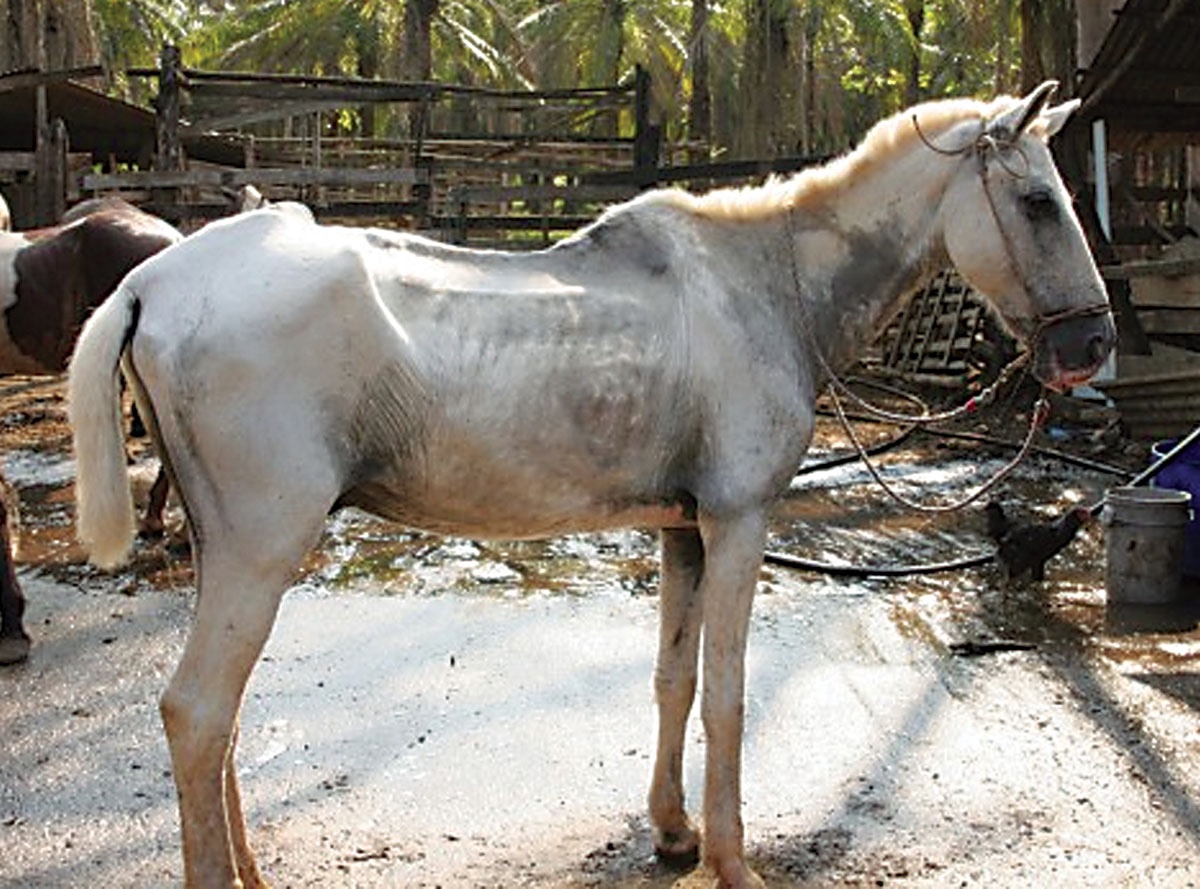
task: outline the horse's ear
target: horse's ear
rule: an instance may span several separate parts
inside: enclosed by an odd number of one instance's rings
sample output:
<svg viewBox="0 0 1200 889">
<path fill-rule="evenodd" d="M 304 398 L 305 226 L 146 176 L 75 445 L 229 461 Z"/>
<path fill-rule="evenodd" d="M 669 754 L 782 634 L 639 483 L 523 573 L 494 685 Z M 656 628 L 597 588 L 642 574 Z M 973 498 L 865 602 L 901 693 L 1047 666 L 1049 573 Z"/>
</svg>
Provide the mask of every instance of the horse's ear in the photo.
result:
<svg viewBox="0 0 1200 889">
<path fill-rule="evenodd" d="M 1047 80 L 1034 89 L 1014 106 L 993 119 L 988 126 L 988 132 L 998 137 L 1013 139 L 1020 134 L 1040 115 L 1051 96 L 1058 89 L 1058 82 L 1054 80 Z"/>
<path fill-rule="evenodd" d="M 1051 107 L 1045 108 L 1041 114 L 1041 118 L 1045 125 L 1045 135 L 1048 140 L 1059 132 L 1079 107 L 1081 103 L 1079 99 L 1074 99 Z"/>
</svg>

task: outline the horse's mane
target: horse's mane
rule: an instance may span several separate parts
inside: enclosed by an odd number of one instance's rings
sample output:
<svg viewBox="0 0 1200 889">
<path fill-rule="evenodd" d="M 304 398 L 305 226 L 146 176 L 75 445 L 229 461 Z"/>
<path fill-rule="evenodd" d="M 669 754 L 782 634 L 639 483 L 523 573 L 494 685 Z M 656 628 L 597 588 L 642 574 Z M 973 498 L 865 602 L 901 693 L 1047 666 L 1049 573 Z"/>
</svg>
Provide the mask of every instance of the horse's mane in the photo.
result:
<svg viewBox="0 0 1200 889">
<path fill-rule="evenodd" d="M 949 99 L 929 102 L 904 110 L 875 124 L 855 149 L 819 167 L 808 169 L 789 177 L 771 177 L 764 185 L 718 189 L 696 196 L 678 189 L 649 192 L 643 200 L 665 202 L 703 217 L 733 220 L 752 220 L 771 216 L 783 209 L 815 204 L 832 191 L 888 162 L 899 152 L 907 151 L 920 137 L 912 123 L 913 114 L 918 116 L 922 133 L 936 143 L 936 135 L 965 120 L 983 120 L 1011 105 L 1016 99 L 1004 96 L 989 102 L 971 99 Z"/>
</svg>

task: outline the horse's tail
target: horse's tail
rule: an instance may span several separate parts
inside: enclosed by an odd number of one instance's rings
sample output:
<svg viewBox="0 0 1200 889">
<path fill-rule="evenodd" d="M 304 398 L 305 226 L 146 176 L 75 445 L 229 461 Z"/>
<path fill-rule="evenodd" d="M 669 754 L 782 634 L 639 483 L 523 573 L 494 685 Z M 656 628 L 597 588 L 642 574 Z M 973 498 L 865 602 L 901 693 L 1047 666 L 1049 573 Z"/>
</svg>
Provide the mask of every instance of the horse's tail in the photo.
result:
<svg viewBox="0 0 1200 889">
<path fill-rule="evenodd" d="M 133 293 L 122 285 L 88 318 L 76 345 L 69 367 L 68 390 L 68 412 L 73 432 L 76 468 L 77 535 L 93 563 L 102 568 L 114 568 L 127 561 L 135 531 L 135 517 L 122 433 L 119 377 L 121 356 L 136 330 L 141 306 Z"/>
</svg>

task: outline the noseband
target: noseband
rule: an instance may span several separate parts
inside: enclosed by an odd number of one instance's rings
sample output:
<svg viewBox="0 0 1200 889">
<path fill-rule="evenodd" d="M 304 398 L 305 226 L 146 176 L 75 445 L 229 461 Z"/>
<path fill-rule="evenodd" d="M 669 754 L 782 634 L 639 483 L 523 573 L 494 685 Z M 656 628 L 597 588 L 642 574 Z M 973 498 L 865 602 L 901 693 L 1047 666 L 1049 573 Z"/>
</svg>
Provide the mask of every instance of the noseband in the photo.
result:
<svg viewBox="0 0 1200 889">
<path fill-rule="evenodd" d="M 1009 267 L 1031 303 L 1033 291 L 1016 259 L 1013 243 L 1001 220 L 990 185 L 989 168 L 989 153 L 1013 178 L 1023 178 L 1027 173 L 1017 169 L 1004 158 L 1004 151 L 1011 151 L 1020 157 L 1025 171 L 1029 169 L 1029 161 L 1016 138 L 1001 138 L 987 132 L 985 125 L 974 140 L 959 149 L 945 149 L 933 143 L 922 130 L 915 112 L 911 118 L 915 132 L 926 146 L 937 154 L 952 157 L 975 153 L 983 191 L 1004 248 Z M 1035 315 L 1033 328 L 1029 336 L 1030 345 L 1036 346 L 1048 330 L 1060 323 L 1081 318 L 1096 317 L 1111 314 L 1111 306 L 1105 301 Z"/>
</svg>

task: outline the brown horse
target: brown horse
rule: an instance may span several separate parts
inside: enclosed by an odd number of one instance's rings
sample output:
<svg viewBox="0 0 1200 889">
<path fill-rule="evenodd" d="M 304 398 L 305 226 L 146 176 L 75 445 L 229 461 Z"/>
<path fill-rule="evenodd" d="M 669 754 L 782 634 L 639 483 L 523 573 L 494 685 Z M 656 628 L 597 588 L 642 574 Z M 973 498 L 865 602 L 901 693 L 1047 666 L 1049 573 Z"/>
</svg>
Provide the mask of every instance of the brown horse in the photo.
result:
<svg viewBox="0 0 1200 889">
<path fill-rule="evenodd" d="M 82 324 L 93 309 L 113 291 L 128 271 L 150 256 L 183 238 L 171 225 L 123 201 L 108 198 L 89 201 L 72 209 L 59 226 L 21 232 L 0 231 L 0 373 L 58 373 L 64 370 Z M 16 502 L 10 493 L 0 503 L 0 665 L 18 662 L 28 657 L 30 642 L 22 621 L 25 601 L 14 571 L 7 516 L 16 513 Z"/>
</svg>

